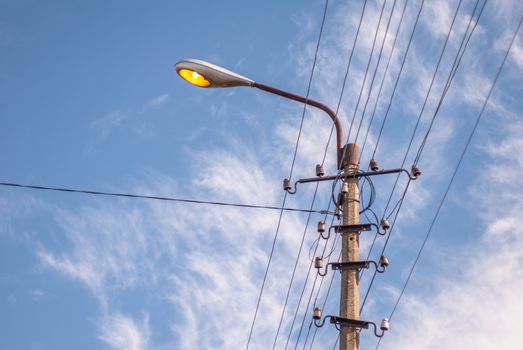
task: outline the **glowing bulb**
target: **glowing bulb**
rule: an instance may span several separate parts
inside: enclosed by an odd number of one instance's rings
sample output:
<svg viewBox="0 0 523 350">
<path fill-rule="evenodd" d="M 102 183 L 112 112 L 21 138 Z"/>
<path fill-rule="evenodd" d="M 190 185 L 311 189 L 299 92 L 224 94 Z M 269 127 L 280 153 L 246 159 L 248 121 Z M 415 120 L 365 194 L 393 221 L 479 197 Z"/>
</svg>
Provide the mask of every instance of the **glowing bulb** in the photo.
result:
<svg viewBox="0 0 523 350">
<path fill-rule="evenodd" d="M 210 83 L 205 77 L 198 73 L 194 71 L 186 69 L 181 69 L 177 72 L 181 77 L 190 83 L 197 86 L 203 87 L 207 87 L 211 84 Z"/>
</svg>

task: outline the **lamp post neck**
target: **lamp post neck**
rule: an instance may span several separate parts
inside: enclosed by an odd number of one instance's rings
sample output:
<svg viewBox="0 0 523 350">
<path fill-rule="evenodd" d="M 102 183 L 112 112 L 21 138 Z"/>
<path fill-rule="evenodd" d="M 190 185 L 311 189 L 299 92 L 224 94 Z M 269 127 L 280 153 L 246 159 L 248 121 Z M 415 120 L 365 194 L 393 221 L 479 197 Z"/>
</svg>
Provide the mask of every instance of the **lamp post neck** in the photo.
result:
<svg viewBox="0 0 523 350">
<path fill-rule="evenodd" d="M 251 86 L 270 93 L 274 94 L 299 102 L 315 107 L 322 110 L 327 113 L 332 120 L 334 124 L 336 130 L 337 152 L 337 161 L 338 169 L 342 169 L 342 163 L 343 163 L 341 159 L 343 151 L 342 142 L 343 142 L 341 125 L 337 116 L 335 112 L 327 106 L 321 103 L 314 100 L 310 99 L 282 90 L 269 86 L 260 83 L 254 82 Z"/>
</svg>

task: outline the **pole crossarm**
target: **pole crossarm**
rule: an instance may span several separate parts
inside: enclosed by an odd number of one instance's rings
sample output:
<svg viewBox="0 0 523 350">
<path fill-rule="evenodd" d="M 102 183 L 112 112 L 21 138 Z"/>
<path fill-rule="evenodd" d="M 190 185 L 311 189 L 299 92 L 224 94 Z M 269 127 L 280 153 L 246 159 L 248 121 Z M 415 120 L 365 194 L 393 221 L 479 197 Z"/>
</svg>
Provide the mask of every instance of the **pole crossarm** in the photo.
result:
<svg viewBox="0 0 523 350">
<path fill-rule="evenodd" d="M 308 183 L 328 181 L 333 181 L 341 179 L 356 178 L 367 177 L 371 176 L 392 174 L 404 172 L 408 176 L 410 180 L 414 180 L 419 179 L 420 173 L 416 172 L 409 172 L 407 169 L 398 168 L 394 169 L 388 169 L 375 171 L 365 172 L 362 171 L 358 172 L 353 172 L 345 174 L 337 175 L 324 176 L 311 178 L 306 178 L 297 180 L 294 184 L 294 191 L 289 179 L 284 179 L 284 183 L 283 188 L 290 194 L 294 194 L 297 192 L 297 188 L 298 184 L 303 184 Z"/>
</svg>

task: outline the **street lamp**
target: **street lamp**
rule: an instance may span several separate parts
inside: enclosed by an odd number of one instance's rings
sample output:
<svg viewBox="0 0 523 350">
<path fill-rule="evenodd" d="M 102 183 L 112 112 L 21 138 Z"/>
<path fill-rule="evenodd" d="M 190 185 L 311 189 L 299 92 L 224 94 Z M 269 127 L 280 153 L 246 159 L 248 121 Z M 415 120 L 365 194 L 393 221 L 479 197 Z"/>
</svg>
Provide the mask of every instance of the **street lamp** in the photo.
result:
<svg viewBox="0 0 523 350">
<path fill-rule="evenodd" d="M 243 86 L 252 87 L 315 107 L 325 111 L 333 121 L 336 130 L 337 152 L 337 167 L 342 170 L 345 162 L 341 159 L 344 152 L 343 149 L 342 131 L 340 123 L 335 112 L 325 105 L 319 102 L 256 82 L 250 79 L 213 64 L 201 60 L 191 59 L 186 59 L 175 64 L 175 69 L 180 76 L 188 82 L 199 87 L 208 88 L 213 88 L 236 87 Z M 354 159 L 354 152 L 349 152 L 345 150 L 346 158 L 350 156 Z"/>
</svg>

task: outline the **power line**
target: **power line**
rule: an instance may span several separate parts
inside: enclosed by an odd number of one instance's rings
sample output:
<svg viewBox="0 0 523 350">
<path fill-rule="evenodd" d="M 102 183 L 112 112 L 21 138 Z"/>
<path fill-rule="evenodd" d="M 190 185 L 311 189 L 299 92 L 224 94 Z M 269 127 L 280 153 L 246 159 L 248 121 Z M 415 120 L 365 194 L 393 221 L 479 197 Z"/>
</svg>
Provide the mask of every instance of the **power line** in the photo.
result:
<svg viewBox="0 0 523 350">
<path fill-rule="evenodd" d="M 469 42 L 483 11 L 486 1 L 485 2 L 472 29 L 469 34 L 470 26 L 473 20 L 479 1 L 478 0 L 471 16 L 466 30 L 455 58 L 443 92 L 431 122 L 431 126 L 438 114 L 440 106 L 442 105 L 443 101 L 456 73 Z M 383 255 L 391 236 L 395 223 L 409 187 L 411 180 L 409 179 L 401 197 L 397 204 L 398 208 L 395 214 L 394 220 L 390 230 L 389 231 L 383 247 L 381 253 Z M 360 313 L 364 307 L 376 277 L 377 272 L 374 272 L 364 297 L 360 310 Z M 410 149 L 421 114 L 424 110 L 422 109 L 417 122 L 416 127 L 409 143 L 409 148 L 406 153 L 402 164 L 402 168 L 406 158 Z M 397 176 L 395 183 L 388 200 L 387 205 L 384 211 L 384 216 L 386 215 L 386 211 L 391 200 L 399 178 Z M 376 235 L 369 250 L 368 256 L 370 256 L 377 237 Z M 431 128 L 430 128 L 425 136 L 425 140 L 427 139 Z M 448 34 L 450 35 L 452 24 Z M 433 77 L 434 80 L 437 69 Z M 460 10 L 458 5 L 458 7 L 456 11 Z M 421 154 L 419 150 L 417 154 Z M 376 151 L 377 145 L 374 151 Z M 392 215 L 395 212 L 391 212 Z M 424 103 L 423 108 L 425 107 Z M 426 103 L 427 98 L 425 100 Z"/>
<path fill-rule="evenodd" d="M 421 143 L 414 161 L 414 164 L 418 164 L 422 152 L 425 146 L 427 140 L 430 133 L 436 117 L 437 116 L 442 105 L 444 99 L 452 83 L 453 78 L 456 73 L 462 58 L 465 51 L 482 14 L 488 0 L 485 0 L 479 13 L 477 18 L 467 39 L 465 43 L 462 40 L 460 47 L 458 51 L 462 50 L 461 54 L 459 55 L 459 59 L 455 60 L 452 68 L 448 78 L 442 95 L 434 113 L 433 117 L 431 121 L 428 129 Z M 473 19 L 479 0 L 475 7 L 472 15 L 471 16 Z M 467 28 L 467 32 L 468 32 L 471 22 L 470 20 Z"/>
<path fill-rule="evenodd" d="M 434 72 L 432 78 L 432 79 L 426 94 L 425 99 L 419 114 L 406 151 L 400 168 L 404 167 L 409 152 L 424 111 L 439 69 L 443 57 L 454 25 L 461 6 L 462 1 L 460 0 L 457 7 L 448 32 Z M 397 176 L 383 212 L 382 217 L 387 217 L 387 209 L 388 209 L 399 180 L 400 176 Z M 375 244 L 378 234 L 376 233 L 370 247 L 366 258 L 369 259 Z M 376 274 L 375 273 L 368 288 L 362 305 L 362 310 L 374 279 Z M 393 209 L 390 215 L 392 215 L 403 200 L 405 196 L 402 196 Z M 366 270 L 363 270 L 359 277 L 362 278 Z M 463 41 L 465 40 L 467 32 L 464 32 Z M 469 21 L 472 21 L 473 17 L 472 15 Z M 459 49 L 456 57 L 459 57 Z M 389 232 L 389 237 L 390 235 L 391 229 Z M 479 1 L 477 0 L 476 6 Z"/>
<path fill-rule="evenodd" d="M 384 10 L 386 4 L 386 0 L 385 0 L 381 9 L 380 16 L 377 26 L 375 34 L 372 48 L 365 73 L 365 78 L 364 78 L 358 99 L 358 103 L 355 108 L 354 115 L 353 119 L 350 126 L 352 130 L 353 121 L 358 109 L 358 105 L 362 96 L 362 93 L 373 56 L 377 36 L 381 22 Z M 337 108 L 337 114 L 342 100 L 348 74 L 354 51 L 358 37 L 367 2 L 365 2 L 363 8 L 362 13 L 353 45 L 349 59 L 347 67 Z M 379 65 L 381 58 L 384 43 L 386 39 L 396 3 L 396 0 L 394 0 L 389 20 L 388 20 L 386 32 L 383 39 L 380 50 L 379 57 L 376 64 L 376 70 L 374 71 L 372 81 L 374 81 L 377 69 Z M 310 275 L 312 267 L 312 261 L 311 261 L 307 275 L 307 279 L 305 283 L 300 297 L 300 301 L 296 310 L 295 317 L 293 321 L 292 325 L 294 325 L 295 320 L 298 309 L 306 287 L 306 283 Z M 317 275 L 313 283 L 307 305 L 307 309 L 310 304 L 317 280 Z M 301 324 L 297 342 L 296 343 L 296 347 L 305 323 L 306 314 L 304 314 Z M 304 346 L 305 348 L 310 331 L 309 327 L 306 338 Z M 326 245 L 325 244 L 322 255 L 325 255 Z M 323 280 L 323 279 L 322 279 L 318 292 L 319 294 Z M 350 134 L 349 130 L 349 134 L 346 139 L 348 140 Z M 289 337 L 292 332 L 292 326 L 290 332 Z M 318 246 L 316 245 L 315 254 Z M 335 245 L 334 243 L 333 248 L 334 250 Z M 363 111 L 362 120 L 364 115 Z M 366 103 L 367 105 L 368 98 Z M 336 243 L 336 239 L 334 242 Z M 331 132 L 332 135 L 332 129 Z M 329 206 L 330 209 L 330 203 Z"/>
<path fill-rule="evenodd" d="M 356 45 L 359 35 L 361 26 L 365 12 L 367 2 L 365 0 L 353 44 L 349 57 L 342 87 L 336 110 L 337 115 L 342 101 L 347 79 Z M 381 22 L 384 10 L 386 4 L 386 0 L 384 0 L 376 30 L 374 37 L 374 40 L 367 67 L 364 80 L 361 89 L 358 100 L 358 105 L 361 98 L 366 78 L 372 59 L 375 47 L 375 43 Z M 307 284 L 312 268 L 313 259 L 311 260 L 306 278 L 300 297 L 294 316 L 287 341 L 286 348 L 290 339 L 299 309 Z M 303 316 L 297 340 L 296 339 L 295 349 L 297 348 L 299 340 L 301 336 L 307 314 L 305 312 Z M 313 283 L 306 308 L 306 311 L 310 304 L 317 280 L 317 275 Z M 322 164 L 324 163 L 333 130 L 331 127 L 331 133 L 328 140 L 323 159 Z M 326 241 L 322 255 L 324 255 L 327 245 Z M 354 117 L 358 108 L 358 107 L 357 104 L 354 113 Z M 318 247 L 318 243 L 315 248 L 314 255 L 316 252 Z M 347 141 L 350 134 L 350 129 L 347 137 Z M 352 128 L 353 118 L 350 127 Z M 306 345 L 307 338 L 304 345 Z M 330 209 L 330 202 L 329 207 Z"/>
<path fill-rule="evenodd" d="M 391 24 L 394 12 L 396 6 L 397 0 L 394 1 L 389 18 L 387 24 L 384 36 L 383 37 L 378 57 L 376 65 L 373 74 L 370 85 L 368 89 L 367 97 L 364 106 L 358 127 L 356 134 L 354 143 L 357 144 L 358 139 L 360 131 L 367 109 L 368 104 L 371 96 L 375 80 L 381 60 L 385 43 L 389 33 L 390 24 Z M 360 160 L 362 155 L 360 154 Z"/>
<path fill-rule="evenodd" d="M 361 150 L 360 155 L 361 160 L 361 155 L 363 155 L 368 135 L 373 121 L 376 113 L 378 102 L 381 96 L 381 94 L 387 75 L 390 64 L 396 48 L 397 39 L 399 35 L 400 30 L 402 26 L 405 12 L 406 8 L 408 4 L 409 0 L 406 0 L 403 8 L 402 12 L 393 42 L 392 49 L 384 71 L 378 92 L 374 105 L 372 114 L 369 123 Z"/>
<path fill-rule="evenodd" d="M 367 0 L 365 0 L 362 10 L 355 37 L 349 57 L 340 94 L 337 105 L 335 114 L 338 114 L 347 80 L 351 64 L 357 41 L 359 36 L 360 30 L 364 15 L 367 3 Z M 298 303 L 296 307 L 292 322 L 290 328 L 285 347 L 286 349 L 292 335 L 292 333 L 297 316 L 301 303 L 308 281 L 312 267 L 313 260 L 312 258 L 309 267 L 308 272 L 305 279 Z M 330 143 L 333 133 L 335 127 L 333 122 L 330 132 L 325 148 L 323 158 L 321 164 L 323 166 L 325 162 Z M 315 246 L 314 255 L 316 253 L 319 243 Z M 316 277 L 313 283 L 312 290 L 313 290 L 316 283 Z M 318 186 L 316 186 L 314 198 L 318 189 Z M 327 212 L 330 208 L 331 203 L 329 202 Z M 327 241 L 325 244 L 323 251 L 325 252 Z M 295 344 L 298 345 L 299 337 Z M 326 219 L 325 215 L 324 222 Z M 301 335 L 301 329 L 300 332 Z"/>
<path fill-rule="evenodd" d="M 419 249 L 416 257 L 410 270 L 406 280 L 389 317 L 389 321 L 392 318 L 400 302 L 417 264 L 425 246 L 429 238 L 435 223 L 438 217 L 442 207 L 448 194 L 470 144 L 480 122 L 494 88 L 501 73 L 521 26 L 523 22 L 523 16 L 522 16 L 512 38 L 509 46 L 498 69 L 484 102 L 462 152 L 443 196 L 440 202 L 422 243 Z M 381 342 L 381 337 L 380 340 L 377 344 L 376 349 L 378 349 Z"/>
<path fill-rule="evenodd" d="M 387 0 L 383 0 L 383 5 L 382 5 L 378 22 L 374 36 L 371 50 L 370 54 L 365 71 L 364 76 L 357 100 L 352 118 L 347 136 L 347 141 L 349 140 L 354 122 L 361 99 L 369 70 L 374 52 L 376 41 L 383 15 Z M 395 0 L 394 3 L 395 5 Z"/>
<path fill-rule="evenodd" d="M 468 46 L 468 45 L 485 7 L 487 0 L 485 0 L 476 20 L 469 33 L 469 30 L 474 18 L 479 2 L 478 0 L 471 15 L 462 40 L 451 69 L 437 107 L 432 118 L 431 123 L 416 156 L 414 163 L 417 164 L 421 155 L 424 146 L 436 118 L 442 105 L 446 95 L 453 81 L 462 59 Z M 383 255 L 388 244 L 397 218 L 405 197 L 408 188 L 411 182 L 410 178 L 401 197 L 399 202 L 399 206 L 394 218 L 394 221 L 389 231 L 389 233 L 381 251 L 381 255 Z M 375 280 L 377 273 L 374 272 L 364 297 L 361 309 L 362 311 L 368 296 Z M 389 203 L 393 193 L 391 192 L 391 196 L 389 198 Z M 371 248 L 372 251 L 373 244 Z"/>
<path fill-rule="evenodd" d="M 187 203 L 196 204 L 216 205 L 221 206 L 238 207 L 256 209 L 281 210 L 288 211 L 310 213 L 318 213 L 323 214 L 326 212 L 322 210 L 309 210 L 305 209 L 269 206 L 225 202 L 213 201 L 208 201 L 192 199 L 171 197 L 146 195 L 132 194 L 128 193 L 110 192 L 77 189 L 73 188 L 54 187 L 31 185 L 15 183 L 0 182 L 0 186 L 23 188 L 29 189 L 51 191 L 72 193 L 94 195 L 109 196 L 131 198 L 166 201 Z"/>
<path fill-rule="evenodd" d="M 416 17 L 415 23 L 408 42 L 404 57 L 401 64 L 399 73 L 394 85 L 394 86 L 389 102 L 378 136 L 377 140 L 376 145 L 373 152 L 372 158 L 374 158 L 376 151 L 378 147 L 382 132 L 390 110 L 400 78 L 402 74 L 406 59 L 410 50 L 411 44 L 413 40 L 414 33 L 415 33 L 424 4 L 426 0 L 422 0 L 421 4 Z"/>
<path fill-rule="evenodd" d="M 288 193 L 286 190 L 284 196 L 282 203 L 282 209 L 280 213 L 275 234 L 273 240 L 266 269 L 264 275 L 262 284 L 258 298 L 252 323 L 250 329 L 248 339 L 246 346 L 246 350 L 248 350 L 250 343 L 256 319 L 269 270 L 272 260 L 281 224 L 283 213 L 283 208 L 285 205 Z M 317 42 L 315 54 L 307 89 L 306 100 L 309 96 L 313 78 L 320 44 L 328 6 L 328 0 L 325 1 L 324 12 Z M 293 171 L 297 155 L 300 140 L 304 122 L 307 104 L 304 104 L 297 138 L 288 179 L 292 179 Z"/>
<path fill-rule="evenodd" d="M 459 48 L 448 76 L 447 81 L 432 119 L 431 123 L 431 127 L 439 112 L 439 110 L 449 89 L 466 50 L 471 37 L 472 36 L 482 14 L 486 3 L 485 1 L 471 30 L 469 33 L 470 26 L 473 21 L 479 1 L 478 0 L 470 17 L 469 22 L 463 37 Z M 383 255 L 390 239 L 397 219 L 411 181 L 409 178 L 399 202 L 399 206 L 395 214 L 394 220 L 389 231 L 380 255 Z M 375 270 L 368 287 L 360 309 L 363 310 L 364 307 L 376 277 L 377 273 Z M 426 141 L 430 132 L 431 128 L 430 126 L 424 139 Z M 422 147 L 418 152 L 417 158 L 421 157 Z M 394 188 L 393 188 L 387 205 L 389 204 L 393 194 Z M 374 243 L 372 243 L 370 250 L 372 250 Z"/>
</svg>

